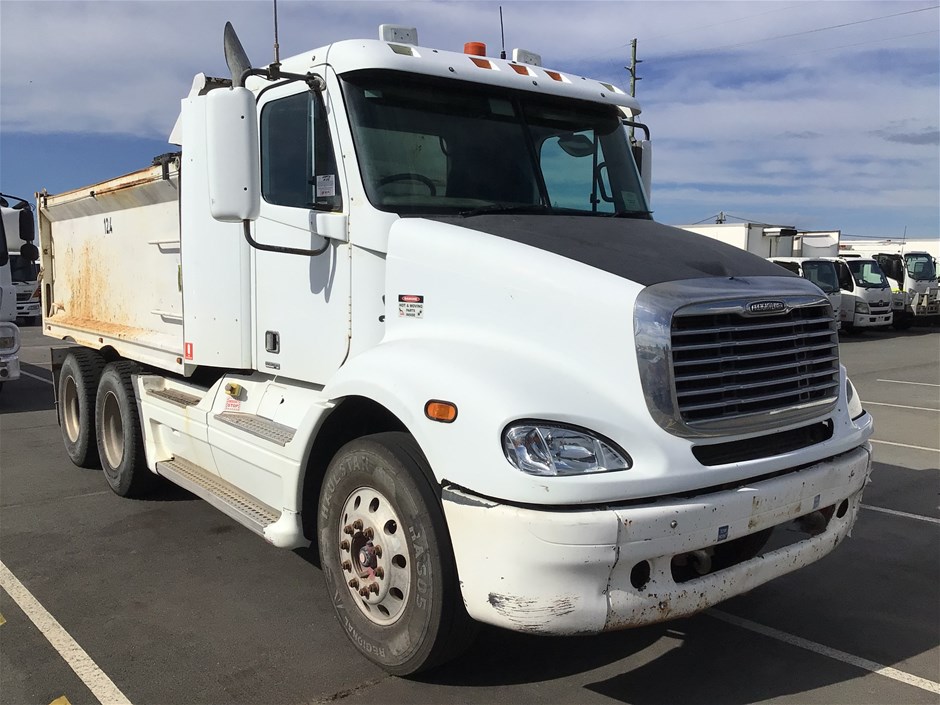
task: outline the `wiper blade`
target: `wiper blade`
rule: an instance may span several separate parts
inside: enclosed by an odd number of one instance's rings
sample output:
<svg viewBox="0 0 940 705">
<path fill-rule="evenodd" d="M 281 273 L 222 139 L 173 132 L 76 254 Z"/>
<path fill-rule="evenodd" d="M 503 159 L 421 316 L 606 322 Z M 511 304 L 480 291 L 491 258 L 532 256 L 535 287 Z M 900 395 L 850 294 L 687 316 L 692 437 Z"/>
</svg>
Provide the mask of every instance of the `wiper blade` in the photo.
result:
<svg viewBox="0 0 940 705">
<path fill-rule="evenodd" d="M 608 217 L 615 218 L 641 218 L 645 219 L 650 217 L 650 212 L 638 210 L 636 211 L 619 211 L 607 214 L 603 214 Z"/>
<path fill-rule="evenodd" d="M 543 214 L 552 212 L 550 207 L 540 204 L 491 204 L 489 205 L 463 210 L 457 214 L 461 217 L 469 217 L 486 214 L 505 213 Z"/>
</svg>

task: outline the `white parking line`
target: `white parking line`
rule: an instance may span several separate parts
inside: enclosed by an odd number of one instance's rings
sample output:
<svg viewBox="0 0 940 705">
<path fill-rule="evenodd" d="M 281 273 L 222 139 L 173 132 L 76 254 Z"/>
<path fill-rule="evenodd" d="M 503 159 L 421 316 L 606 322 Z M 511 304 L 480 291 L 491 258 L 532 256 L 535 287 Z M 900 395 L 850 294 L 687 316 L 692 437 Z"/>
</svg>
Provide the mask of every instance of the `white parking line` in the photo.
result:
<svg viewBox="0 0 940 705">
<path fill-rule="evenodd" d="M 923 521 L 940 525 L 940 519 L 894 510 L 862 504 L 860 505 L 862 508 L 874 511 L 897 516 Z"/>
<path fill-rule="evenodd" d="M 875 381 L 879 382 L 914 385 L 923 386 L 940 387 L 940 384 L 926 383 L 915 382 L 907 381 L 894 380 L 882 379 L 878 379 Z"/>
<path fill-rule="evenodd" d="M 131 705 L 127 698 L 57 621 L 35 598 L 1 561 L 0 563 L 0 585 L 18 605 L 94 695 L 102 705 Z"/>
<path fill-rule="evenodd" d="M 881 406 L 914 410 L 940 412 L 940 409 L 937 409 L 925 407 L 918 407 L 876 402 L 868 401 L 862 401 L 863 406 L 866 405 Z"/>
<path fill-rule="evenodd" d="M 940 694 L 940 683 L 926 679 L 835 649 L 796 636 L 716 609 L 708 609 L 706 614 L 725 622 L 748 630 L 834 659 L 857 667 L 930 692 Z"/>
<path fill-rule="evenodd" d="M 878 440 L 870 439 L 870 443 L 882 444 L 924 451 L 940 453 L 940 449 L 912 445 L 900 443 Z"/>
<path fill-rule="evenodd" d="M 21 375 L 29 377 L 49 384 L 53 384 L 52 380 L 21 370 Z"/>
</svg>

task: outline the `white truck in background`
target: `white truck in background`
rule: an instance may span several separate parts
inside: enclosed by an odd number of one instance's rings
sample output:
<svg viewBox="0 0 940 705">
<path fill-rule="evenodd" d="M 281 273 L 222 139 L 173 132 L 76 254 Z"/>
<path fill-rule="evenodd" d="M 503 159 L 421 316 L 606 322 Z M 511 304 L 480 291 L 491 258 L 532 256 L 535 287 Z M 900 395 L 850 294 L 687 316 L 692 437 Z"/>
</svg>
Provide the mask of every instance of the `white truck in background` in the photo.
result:
<svg viewBox="0 0 940 705">
<path fill-rule="evenodd" d="M 4 204 L 0 209 L 0 390 L 6 382 L 14 381 L 20 378 L 20 365 L 18 355 L 20 344 L 20 332 L 15 323 L 17 316 L 17 289 L 11 271 L 11 246 L 17 248 L 13 251 L 26 257 L 38 258 L 38 251 L 33 242 L 35 235 L 34 221 L 31 209 L 28 205 L 10 209 L 4 198 Z"/>
<path fill-rule="evenodd" d="M 394 674 L 410 674 L 455 657 L 473 636 L 472 620 L 538 634 L 593 634 L 689 615 L 824 557 L 850 534 L 870 472 L 872 423 L 839 362 L 838 334 L 830 302 L 815 286 L 763 259 L 650 219 L 648 143 L 631 143 L 627 128 L 641 111 L 633 98 L 610 84 L 542 67 L 536 54 L 515 49 L 512 60 L 418 46 L 416 29 L 383 25 L 379 39 L 340 41 L 260 69 L 252 67 L 229 25 L 224 40 L 232 80 L 196 76 L 170 140 L 183 151 L 158 158 L 152 167 L 93 186 L 39 198 L 44 334 L 72 344 L 52 352 L 57 403 L 65 449 L 78 466 L 99 466 L 117 494 L 142 497 L 158 474 L 189 489 L 280 548 L 317 544 L 324 577 L 341 626 L 360 653 Z"/>
<path fill-rule="evenodd" d="M 927 252 L 912 251 L 903 253 L 878 252 L 872 255 L 884 272 L 893 291 L 901 299 L 901 303 L 893 309 L 896 327 L 907 327 L 914 323 L 933 322 L 940 316 L 940 286 L 937 275 L 936 259 Z"/>
<path fill-rule="evenodd" d="M 763 258 L 786 257 L 800 255 L 795 249 L 800 240 L 798 231 L 793 226 L 783 226 L 749 222 L 737 222 L 733 223 L 710 223 L 675 226 L 685 230 L 706 236 Z"/>
<path fill-rule="evenodd" d="M 842 296 L 842 311 L 841 320 L 842 330 L 850 334 L 858 330 L 871 329 L 888 329 L 894 322 L 894 300 L 891 287 L 877 261 L 869 257 L 854 257 L 847 255 L 834 259 L 837 265 Z"/>
<path fill-rule="evenodd" d="M 829 299 L 836 317 L 842 323 L 842 299 L 837 262 L 833 258 L 819 257 L 775 257 L 767 259 L 810 281 L 821 289 Z"/>
<path fill-rule="evenodd" d="M 33 260 L 21 253 L 22 246 L 27 242 L 32 243 L 35 238 L 35 223 L 31 204 L 24 199 L 0 193 L 0 216 L 3 220 L 6 234 L 6 242 L 10 259 L 10 271 L 16 299 L 16 318 L 31 323 L 36 323 L 41 319 L 38 251 L 34 247 L 26 255 L 36 255 Z M 30 232 L 34 233 L 28 241 L 23 237 Z M 9 205 L 11 198 L 14 202 L 13 206 Z"/>
</svg>

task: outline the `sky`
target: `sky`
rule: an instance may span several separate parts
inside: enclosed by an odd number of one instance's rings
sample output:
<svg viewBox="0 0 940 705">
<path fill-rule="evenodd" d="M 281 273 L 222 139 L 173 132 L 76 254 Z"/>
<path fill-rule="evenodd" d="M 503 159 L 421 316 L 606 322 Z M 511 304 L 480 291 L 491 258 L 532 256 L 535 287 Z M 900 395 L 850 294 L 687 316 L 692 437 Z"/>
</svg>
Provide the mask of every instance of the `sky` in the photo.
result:
<svg viewBox="0 0 940 705">
<path fill-rule="evenodd" d="M 460 51 L 465 41 L 486 41 L 490 56 L 498 56 L 500 45 L 499 8 L 502 4 L 507 48 L 521 47 L 540 54 L 546 67 L 614 83 L 629 89 L 630 40 L 637 38 L 639 63 L 636 95 L 653 138 L 652 204 L 656 220 L 674 225 L 714 221 L 716 215 L 807 230 L 840 230 L 845 238 L 935 238 L 940 236 L 940 0 L 860 2 L 850 0 L 593 2 L 569 0 L 518 0 L 457 2 L 279 1 L 278 6 L 280 56 L 288 57 L 344 38 L 377 38 L 379 23 L 415 26 L 422 46 Z M 178 149 L 166 141 L 196 72 L 228 77 L 221 46 L 224 22 L 232 21 L 254 66 L 273 60 L 273 5 L 272 1 L 174 0 L 70 1 L 0 0 L 0 192 L 28 198 L 45 187 L 51 194 L 85 186 L 148 166 L 155 155 Z"/>
</svg>

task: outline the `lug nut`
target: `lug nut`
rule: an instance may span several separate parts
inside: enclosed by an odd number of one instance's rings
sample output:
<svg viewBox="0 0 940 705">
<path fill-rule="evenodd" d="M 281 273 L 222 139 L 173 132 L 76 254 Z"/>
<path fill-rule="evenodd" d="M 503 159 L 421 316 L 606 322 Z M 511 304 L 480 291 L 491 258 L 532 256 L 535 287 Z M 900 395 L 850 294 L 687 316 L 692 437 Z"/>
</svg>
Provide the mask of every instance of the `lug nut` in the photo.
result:
<svg viewBox="0 0 940 705">
<path fill-rule="evenodd" d="M 343 532 L 348 535 L 352 534 L 354 530 L 352 526 L 351 525 L 347 525 L 343 528 Z"/>
<path fill-rule="evenodd" d="M 354 589 L 358 589 L 359 587 L 359 582 L 356 578 L 352 578 L 348 583 L 349 586 Z"/>
<path fill-rule="evenodd" d="M 367 598 L 368 598 L 369 594 L 369 589 L 364 587 L 359 590 L 360 597 L 361 596 Z"/>
<path fill-rule="evenodd" d="M 376 544 L 373 548 L 374 548 L 374 552 L 376 556 L 376 557 L 381 558 L 382 556 L 382 550 L 381 546 Z"/>
<path fill-rule="evenodd" d="M 372 540 L 374 536 L 374 531 L 371 527 L 367 527 L 363 532 L 365 537 L 369 540 Z"/>
<path fill-rule="evenodd" d="M 384 579 L 385 574 L 384 573 L 384 569 L 381 567 L 377 567 L 375 570 L 375 575 L 380 579 Z"/>
<path fill-rule="evenodd" d="M 349 541 L 345 539 L 341 541 L 341 549 L 345 551 L 349 551 L 350 547 L 350 545 Z"/>
<path fill-rule="evenodd" d="M 363 527 L 363 522 L 358 519 L 354 521 L 352 525 L 352 529 L 357 531 L 361 531 Z"/>
<path fill-rule="evenodd" d="M 374 582 L 372 582 L 368 587 L 368 592 L 378 594 L 380 590 L 378 583 Z"/>
<path fill-rule="evenodd" d="M 342 562 L 342 567 L 346 572 L 350 572 L 352 568 L 352 566 L 351 562 L 347 560 Z"/>
</svg>

